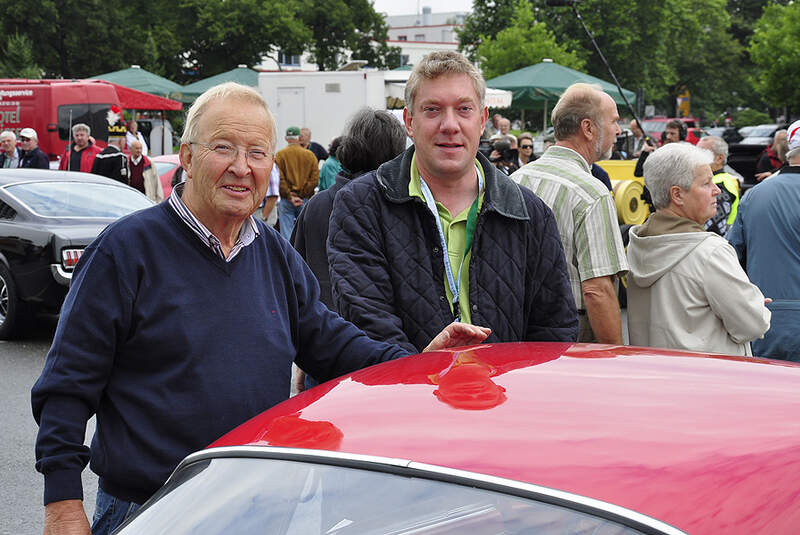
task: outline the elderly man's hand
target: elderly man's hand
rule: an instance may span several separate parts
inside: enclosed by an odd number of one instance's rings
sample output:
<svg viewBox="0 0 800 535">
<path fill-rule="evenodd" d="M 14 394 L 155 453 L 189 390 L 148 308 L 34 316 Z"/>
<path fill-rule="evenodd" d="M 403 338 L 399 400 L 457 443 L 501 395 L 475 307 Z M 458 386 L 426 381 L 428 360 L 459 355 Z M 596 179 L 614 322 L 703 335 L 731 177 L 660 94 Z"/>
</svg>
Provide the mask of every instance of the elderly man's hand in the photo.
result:
<svg viewBox="0 0 800 535">
<path fill-rule="evenodd" d="M 491 332 L 491 329 L 458 322 L 454 322 L 446 327 L 424 348 L 423 352 L 435 351 L 448 348 L 469 345 L 478 344 L 487 338 Z"/>
<path fill-rule="evenodd" d="M 91 532 L 88 520 L 81 500 L 66 500 L 49 503 L 45 508 L 45 520 L 44 535 L 90 535 Z"/>
</svg>

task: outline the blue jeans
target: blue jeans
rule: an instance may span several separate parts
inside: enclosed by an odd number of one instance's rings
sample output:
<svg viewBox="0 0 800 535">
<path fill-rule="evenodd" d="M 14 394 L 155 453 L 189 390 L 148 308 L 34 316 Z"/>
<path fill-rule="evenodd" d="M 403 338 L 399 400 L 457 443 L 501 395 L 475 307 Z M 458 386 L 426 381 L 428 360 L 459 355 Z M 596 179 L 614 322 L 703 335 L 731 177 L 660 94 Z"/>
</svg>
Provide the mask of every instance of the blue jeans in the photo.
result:
<svg viewBox="0 0 800 535">
<path fill-rule="evenodd" d="M 118 499 L 104 491 L 98 486 L 95 511 L 93 518 L 91 530 L 93 535 L 108 535 L 141 507 L 139 504 Z"/>
<path fill-rule="evenodd" d="M 288 241 L 290 241 L 292 233 L 295 223 L 308 199 L 303 199 L 303 204 L 297 207 L 293 206 L 289 200 L 283 197 L 278 204 L 278 213 L 280 229 L 280 234 Z"/>
</svg>

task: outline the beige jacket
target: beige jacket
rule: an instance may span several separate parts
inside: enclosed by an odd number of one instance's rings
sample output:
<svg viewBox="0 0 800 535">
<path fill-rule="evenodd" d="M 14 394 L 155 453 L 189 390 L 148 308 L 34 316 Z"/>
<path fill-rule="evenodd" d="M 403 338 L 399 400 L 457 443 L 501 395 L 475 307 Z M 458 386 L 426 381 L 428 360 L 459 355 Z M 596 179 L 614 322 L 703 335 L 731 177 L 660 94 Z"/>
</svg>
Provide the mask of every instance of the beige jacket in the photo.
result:
<svg viewBox="0 0 800 535">
<path fill-rule="evenodd" d="M 669 214 L 656 213 L 643 225 L 632 228 L 627 252 L 630 270 L 628 276 L 628 320 L 630 344 L 637 345 L 739 355 L 752 355 L 749 341 L 762 337 L 769 327 L 771 314 L 764 304 L 764 297 L 758 288 L 750 282 L 740 265 L 734 249 L 725 239 L 711 232 L 705 232 L 701 226 L 689 220 Z"/>
</svg>

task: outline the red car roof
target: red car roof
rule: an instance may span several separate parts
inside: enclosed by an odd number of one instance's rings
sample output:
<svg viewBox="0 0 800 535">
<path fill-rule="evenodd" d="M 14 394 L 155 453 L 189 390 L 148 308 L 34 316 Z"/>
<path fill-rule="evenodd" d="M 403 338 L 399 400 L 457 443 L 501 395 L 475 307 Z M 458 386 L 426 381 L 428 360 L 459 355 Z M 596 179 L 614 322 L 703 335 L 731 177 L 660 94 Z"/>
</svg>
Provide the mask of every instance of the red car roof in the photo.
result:
<svg viewBox="0 0 800 535">
<path fill-rule="evenodd" d="M 269 410 L 216 441 L 212 446 L 267 445 L 322 449 L 406 459 L 518 480 L 576 493 L 633 509 L 692 533 L 795 533 L 800 519 L 800 366 L 767 360 L 695 354 L 646 348 L 574 344 L 486 344 L 471 348 L 413 356 L 366 369 L 319 386 Z"/>
</svg>

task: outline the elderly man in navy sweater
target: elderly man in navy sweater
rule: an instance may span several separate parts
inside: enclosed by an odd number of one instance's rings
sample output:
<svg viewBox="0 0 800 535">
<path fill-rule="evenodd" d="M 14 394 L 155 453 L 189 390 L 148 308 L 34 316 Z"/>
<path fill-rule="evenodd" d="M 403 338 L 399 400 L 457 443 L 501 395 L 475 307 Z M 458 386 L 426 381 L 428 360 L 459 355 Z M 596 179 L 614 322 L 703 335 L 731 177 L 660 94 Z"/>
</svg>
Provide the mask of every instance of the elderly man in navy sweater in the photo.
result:
<svg viewBox="0 0 800 535">
<path fill-rule="evenodd" d="M 131 215 L 109 226 L 86 250 L 77 267 L 42 375 L 32 389 L 33 413 L 40 427 L 36 445 L 37 469 L 44 474 L 45 533 L 89 533 L 89 524 L 82 506 L 81 472 L 91 458 L 91 469 L 100 476 L 93 533 L 109 533 L 156 491 L 180 460 L 256 414 L 288 397 L 292 361 L 324 380 L 409 353 L 400 347 L 373 340 L 322 305 L 314 275 L 291 246 L 270 228 L 250 217 L 264 197 L 274 155 L 275 125 L 268 108 L 258 91 L 236 84 L 222 84 L 198 98 L 188 113 L 180 154 L 187 179 L 166 202 Z M 428 349 L 478 342 L 487 337 L 488 329 L 452 323 L 434 339 Z M 86 421 L 93 414 L 97 414 L 97 430 L 90 449 L 83 445 Z"/>
</svg>

